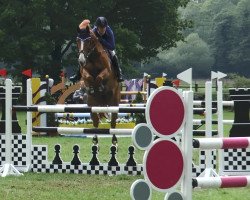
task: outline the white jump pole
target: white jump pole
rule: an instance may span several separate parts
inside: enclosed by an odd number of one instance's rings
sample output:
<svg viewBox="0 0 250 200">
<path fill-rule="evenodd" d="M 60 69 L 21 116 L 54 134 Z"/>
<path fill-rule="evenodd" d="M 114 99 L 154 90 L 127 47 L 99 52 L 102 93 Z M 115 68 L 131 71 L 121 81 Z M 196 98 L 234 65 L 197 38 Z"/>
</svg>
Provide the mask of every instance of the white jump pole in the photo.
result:
<svg viewBox="0 0 250 200">
<path fill-rule="evenodd" d="M 223 95 L 222 81 L 217 81 L 218 90 L 217 91 L 217 105 L 218 127 L 218 134 L 219 138 L 223 138 L 224 136 L 223 116 L 223 103 L 222 105 L 223 99 Z M 219 148 L 218 153 L 219 159 L 218 157 L 219 165 L 219 173 L 220 175 L 223 171 L 224 166 L 223 153 L 224 150 L 220 149 Z"/>
<path fill-rule="evenodd" d="M 6 152 L 6 161 L 5 163 L 0 170 L 0 175 L 3 177 L 5 177 L 9 175 L 21 175 L 23 174 L 19 172 L 12 163 L 11 155 L 12 141 L 11 143 L 12 137 L 12 82 L 10 79 L 6 79 L 5 82 L 5 108 L 6 112 L 5 119 L 5 138 L 6 142 L 5 146 Z"/>
<path fill-rule="evenodd" d="M 226 121 L 227 120 L 223 120 L 223 85 L 221 79 L 227 76 L 226 74 L 219 72 L 217 72 L 217 113 L 218 119 L 217 117 L 218 123 L 218 134 L 219 138 L 224 138 L 224 121 Z M 218 153 L 219 159 L 218 157 L 219 165 L 219 174 L 222 174 L 224 170 L 224 163 L 223 152 L 224 152 L 221 148 L 220 150 L 219 148 Z"/>
<path fill-rule="evenodd" d="M 193 147 L 192 143 L 193 135 L 192 130 L 193 132 L 193 91 L 186 91 L 183 93 L 186 110 L 186 121 L 183 132 L 182 137 L 182 145 L 184 161 L 185 165 L 183 173 L 184 174 L 182 183 L 181 187 L 181 191 L 183 194 L 185 200 L 192 200 L 192 155 Z"/>
<path fill-rule="evenodd" d="M 207 81 L 205 84 L 205 103 L 206 101 L 205 108 L 206 113 L 205 124 L 205 132 L 206 138 L 212 138 L 212 81 Z M 213 168 L 212 163 L 212 158 L 211 153 L 212 155 L 212 151 L 211 149 L 205 151 L 206 160 L 205 161 L 206 165 L 206 169 L 200 174 L 200 177 L 204 177 L 219 176 Z"/>
<path fill-rule="evenodd" d="M 250 185 L 250 176 L 230 176 L 226 177 L 221 176 L 223 177 L 208 177 L 210 178 L 202 177 L 198 177 L 194 179 L 193 183 L 193 187 L 206 188 L 228 188 L 245 187 L 249 187 Z"/>
<path fill-rule="evenodd" d="M 193 143 L 194 148 L 207 149 L 229 149 L 246 148 L 250 148 L 250 137 L 224 137 L 222 138 L 194 138 Z"/>
<path fill-rule="evenodd" d="M 27 153 L 26 151 L 27 159 L 27 167 L 26 171 L 29 171 L 31 168 L 31 161 L 32 143 L 32 112 L 26 112 L 27 114 L 27 130 L 26 139 L 27 143 L 26 147 Z M 32 104 L 32 90 L 31 86 L 32 84 L 31 79 L 28 79 L 27 82 L 27 96 L 26 98 L 27 102 L 27 106 L 31 106 Z"/>
</svg>

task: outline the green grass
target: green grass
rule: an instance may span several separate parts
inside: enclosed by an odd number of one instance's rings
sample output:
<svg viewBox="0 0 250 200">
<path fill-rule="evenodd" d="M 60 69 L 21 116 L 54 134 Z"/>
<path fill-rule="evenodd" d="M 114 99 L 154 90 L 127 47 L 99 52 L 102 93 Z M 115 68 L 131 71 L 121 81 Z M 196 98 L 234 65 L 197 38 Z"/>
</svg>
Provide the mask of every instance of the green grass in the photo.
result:
<svg viewBox="0 0 250 200">
<path fill-rule="evenodd" d="M 30 199 L 39 200 L 69 200 L 73 199 L 94 200 L 98 199 L 105 200 L 130 200 L 130 186 L 135 180 L 143 178 L 143 176 L 130 176 L 120 175 L 116 176 L 98 175 L 56 174 L 32 173 L 25 173 L 24 176 L 18 177 L 10 176 L 0 179 L 0 188 L 1 200 L 32 200 Z M 54 145 L 58 143 L 61 144 L 61 156 L 63 161 L 69 162 L 73 159 L 72 149 L 74 144 L 78 144 L 80 147 L 80 151 L 79 156 L 82 162 L 88 162 L 91 158 L 91 139 L 86 138 L 82 139 L 76 138 L 46 137 L 33 137 L 33 144 L 46 144 L 49 148 L 49 161 L 53 160 L 54 156 Z M 195 189 L 193 192 L 193 200 L 249 200 L 249 195 L 250 189 L 246 188 L 237 188 L 235 189 Z M 117 160 L 121 163 L 126 162 L 128 157 L 127 147 L 132 144 L 131 138 L 118 138 L 118 144 L 119 150 L 117 156 Z M 100 162 L 106 162 L 110 159 L 109 149 L 111 142 L 111 138 L 99 138 L 100 151 L 99 158 Z M 25 122 L 25 117 L 24 113 L 18 113 L 18 119 L 24 133 L 26 131 Z M 164 199 L 164 194 L 154 191 L 151 199 L 160 200 Z M 142 163 L 143 151 L 136 150 L 135 157 L 138 163 Z M 233 119 L 233 112 L 225 112 L 225 119 Z M 231 126 L 225 126 L 225 136 L 227 136 Z M 196 117 L 201 118 L 200 116 Z"/>
</svg>

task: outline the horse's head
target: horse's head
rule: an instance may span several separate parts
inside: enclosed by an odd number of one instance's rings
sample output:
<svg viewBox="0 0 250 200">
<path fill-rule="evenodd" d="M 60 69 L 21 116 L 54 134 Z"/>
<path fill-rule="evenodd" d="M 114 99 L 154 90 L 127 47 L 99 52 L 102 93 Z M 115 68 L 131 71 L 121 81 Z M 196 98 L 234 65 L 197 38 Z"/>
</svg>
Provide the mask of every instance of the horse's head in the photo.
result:
<svg viewBox="0 0 250 200">
<path fill-rule="evenodd" d="M 88 58 L 94 51 L 96 46 L 95 42 L 93 38 L 91 38 L 90 33 L 90 28 L 91 27 L 87 26 L 85 34 L 86 34 L 86 38 L 84 39 L 77 39 L 77 45 L 79 54 L 79 58 L 78 59 L 80 63 L 84 66 L 86 63 Z"/>
</svg>

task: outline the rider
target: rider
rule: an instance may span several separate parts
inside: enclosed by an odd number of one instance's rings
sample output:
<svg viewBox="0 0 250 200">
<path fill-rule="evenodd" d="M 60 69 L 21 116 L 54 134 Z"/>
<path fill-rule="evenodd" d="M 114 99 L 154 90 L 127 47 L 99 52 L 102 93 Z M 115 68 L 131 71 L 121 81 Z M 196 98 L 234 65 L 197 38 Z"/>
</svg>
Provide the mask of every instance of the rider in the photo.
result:
<svg viewBox="0 0 250 200">
<path fill-rule="evenodd" d="M 115 52 L 115 42 L 114 35 L 112 30 L 108 24 L 107 19 L 104 17 L 98 17 L 96 20 L 94 28 L 90 31 L 90 35 L 95 35 L 99 40 L 103 47 L 108 50 L 111 57 L 112 64 L 114 68 L 114 70 L 117 76 L 118 82 L 122 82 L 123 81 L 121 69 L 119 66 L 118 62 L 118 58 Z M 85 31 L 86 26 L 90 23 L 89 20 L 84 20 L 79 26 L 77 30 L 78 34 L 78 37 L 84 39 L 85 35 Z M 70 80 L 76 82 L 74 81 L 80 80 L 80 71 L 79 68 L 77 74 L 71 77 L 70 76 Z"/>
</svg>

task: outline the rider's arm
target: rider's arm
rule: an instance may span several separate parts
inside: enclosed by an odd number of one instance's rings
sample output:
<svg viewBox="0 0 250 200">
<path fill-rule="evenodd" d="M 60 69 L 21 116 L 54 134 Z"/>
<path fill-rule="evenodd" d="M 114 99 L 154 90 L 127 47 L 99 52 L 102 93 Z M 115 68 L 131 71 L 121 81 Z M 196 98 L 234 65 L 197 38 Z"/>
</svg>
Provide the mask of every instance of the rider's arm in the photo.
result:
<svg viewBox="0 0 250 200">
<path fill-rule="evenodd" d="M 102 36 L 100 39 L 100 42 L 103 46 L 109 50 L 113 51 L 114 49 L 115 51 L 115 41 L 113 32 L 109 26 L 108 26 L 105 34 L 103 38 Z"/>
<path fill-rule="evenodd" d="M 115 41 L 113 32 L 109 26 L 108 25 L 106 32 L 103 36 L 100 36 L 97 30 L 97 27 L 95 27 L 94 26 L 93 31 L 98 38 L 100 42 L 103 46 L 105 48 L 112 51 L 115 50 Z"/>
</svg>

